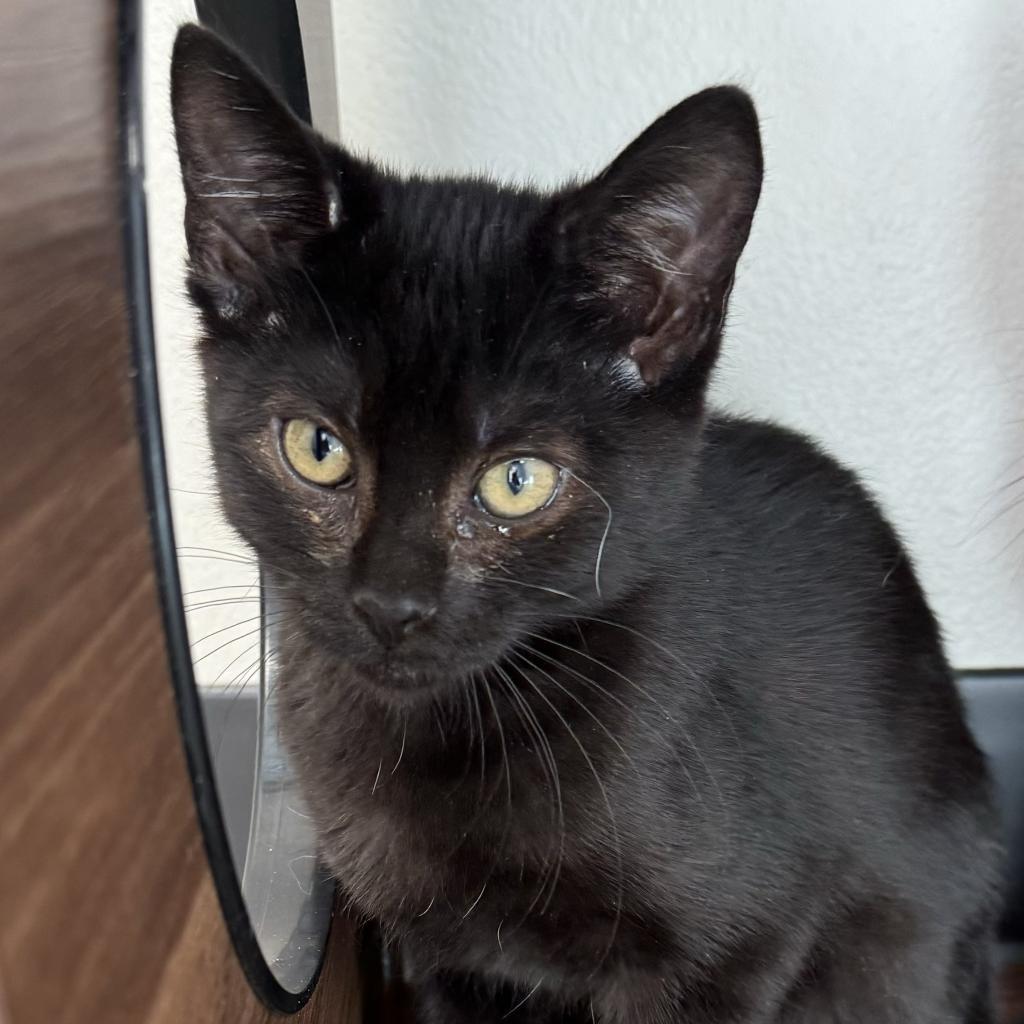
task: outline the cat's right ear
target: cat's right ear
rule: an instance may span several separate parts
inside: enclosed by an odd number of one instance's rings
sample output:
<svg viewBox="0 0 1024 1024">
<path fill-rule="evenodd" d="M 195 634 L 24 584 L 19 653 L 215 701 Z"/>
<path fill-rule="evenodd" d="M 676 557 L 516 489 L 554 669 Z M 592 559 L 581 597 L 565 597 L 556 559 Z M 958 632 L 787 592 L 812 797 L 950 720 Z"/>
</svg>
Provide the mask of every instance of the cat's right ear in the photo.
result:
<svg viewBox="0 0 1024 1024">
<path fill-rule="evenodd" d="M 287 109 L 253 67 L 216 36 L 197 25 L 180 28 L 173 48 L 171 86 L 175 133 L 186 199 L 186 229 L 192 293 L 202 307 L 225 320 L 241 316 L 282 269 L 299 266 L 310 245 L 337 231 L 351 216 L 345 179 L 347 156 L 326 143 Z M 352 175 L 358 178 L 361 167 L 351 160 Z"/>
<path fill-rule="evenodd" d="M 619 357 L 635 378 L 648 388 L 685 377 L 699 383 L 705 381 L 715 358 L 737 262 L 747 240 L 761 187 L 762 157 L 757 116 L 751 99 L 738 88 L 728 86 L 706 89 L 670 109 L 634 141 L 595 179 L 559 197 L 556 203 L 557 231 L 567 263 L 579 272 L 578 301 L 626 327 L 626 339 Z"/>
</svg>

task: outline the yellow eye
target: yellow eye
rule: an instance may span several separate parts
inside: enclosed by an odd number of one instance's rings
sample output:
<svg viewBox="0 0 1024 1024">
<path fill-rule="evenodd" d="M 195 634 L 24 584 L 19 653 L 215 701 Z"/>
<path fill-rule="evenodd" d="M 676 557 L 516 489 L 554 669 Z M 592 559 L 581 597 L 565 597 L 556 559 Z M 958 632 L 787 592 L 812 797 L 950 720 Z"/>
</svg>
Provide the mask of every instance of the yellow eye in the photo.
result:
<svg viewBox="0 0 1024 1024">
<path fill-rule="evenodd" d="M 352 474 L 352 459 L 348 450 L 332 432 L 311 420 L 303 419 L 293 419 L 285 422 L 282 432 L 282 446 L 287 460 L 296 473 L 308 481 L 324 487 L 337 486 L 348 481 Z"/>
<path fill-rule="evenodd" d="M 488 512 L 497 517 L 509 519 L 519 518 L 540 509 L 550 502 L 556 493 L 559 481 L 559 468 L 546 461 L 536 458 L 524 457 L 492 465 L 482 476 L 477 486 L 476 497 L 481 506 Z"/>
</svg>

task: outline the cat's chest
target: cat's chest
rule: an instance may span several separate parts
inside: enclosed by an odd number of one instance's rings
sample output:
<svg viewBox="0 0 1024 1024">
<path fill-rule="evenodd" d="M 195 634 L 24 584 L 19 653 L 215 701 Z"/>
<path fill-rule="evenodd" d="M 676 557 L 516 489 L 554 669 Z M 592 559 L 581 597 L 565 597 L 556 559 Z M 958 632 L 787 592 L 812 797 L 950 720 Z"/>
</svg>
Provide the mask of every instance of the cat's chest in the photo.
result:
<svg viewBox="0 0 1024 1024">
<path fill-rule="evenodd" d="M 632 894 L 605 883 L 606 872 L 577 846 L 572 836 L 537 828 L 531 831 L 496 808 L 479 808 L 468 818 L 457 805 L 448 812 L 422 813 L 377 791 L 371 800 L 359 800 L 349 826 L 330 832 L 330 863 L 348 897 L 363 911 L 407 939 L 422 956 L 441 956 L 465 969 L 516 976 L 541 969 L 550 973 L 573 967 L 556 963 L 564 957 L 566 935 L 576 935 L 572 960 L 590 969 L 609 955 L 631 917 L 623 912 Z"/>
<path fill-rule="evenodd" d="M 610 805 L 617 798 L 599 754 L 601 733 L 576 722 L 577 734 L 592 754 L 584 764 L 578 749 L 549 726 L 543 747 L 514 731 L 506 718 L 503 727 L 460 729 L 458 722 L 438 723 L 390 715 L 347 715 L 344 729 L 340 713 L 327 717 L 306 701 L 281 719 L 320 837 L 323 856 L 350 900 L 364 913 L 395 929 L 464 939 L 480 930 L 484 947 L 501 957 L 523 932 L 553 927 L 553 943 L 584 921 L 595 942 L 617 928 L 626 894 L 618 834 Z M 530 948 L 545 947 L 534 939 Z M 592 782 L 601 773 L 605 783 Z"/>
<path fill-rule="evenodd" d="M 617 793 L 586 784 L 591 778 L 553 735 L 542 759 L 536 748 L 509 735 L 480 747 L 449 734 L 446 744 L 413 746 L 412 737 L 390 731 L 354 730 L 341 742 L 325 742 L 321 719 L 311 716 L 300 723 L 293 719 L 285 730 L 320 834 L 322 854 L 350 902 L 428 959 L 497 977 L 558 976 L 567 985 L 615 962 L 624 949 L 635 959 L 657 965 L 667 945 L 667 927 L 659 924 L 667 898 L 653 898 L 658 885 L 634 862 L 627 873 L 614 818 L 607 817 Z"/>
<path fill-rule="evenodd" d="M 346 890 L 364 911 L 391 922 L 409 922 L 442 910 L 459 918 L 490 906 L 500 893 L 500 903 L 514 911 L 530 885 L 546 886 L 553 873 L 564 871 L 569 837 L 551 832 L 542 819 L 537 821 L 538 801 L 510 802 L 504 787 L 499 791 L 487 776 L 454 781 L 400 775 L 387 769 L 358 785 L 338 785 L 331 801 L 318 800 L 314 806 L 325 857 Z"/>
</svg>

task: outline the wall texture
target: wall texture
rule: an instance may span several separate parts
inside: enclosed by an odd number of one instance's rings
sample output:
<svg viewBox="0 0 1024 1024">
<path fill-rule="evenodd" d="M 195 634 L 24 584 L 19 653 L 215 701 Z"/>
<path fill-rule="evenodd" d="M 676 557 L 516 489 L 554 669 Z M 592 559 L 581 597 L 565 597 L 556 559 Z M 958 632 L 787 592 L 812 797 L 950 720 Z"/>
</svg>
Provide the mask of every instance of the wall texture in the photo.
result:
<svg viewBox="0 0 1024 1024">
<path fill-rule="evenodd" d="M 144 140 L 153 307 L 164 430 L 175 530 L 197 682 L 232 692 L 259 681 L 258 575 L 247 548 L 222 519 L 216 499 L 202 404 L 202 386 L 196 354 L 197 320 L 185 294 L 184 201 L 173 134 L 169 90 L 171 48 L 179 24 L 196 20 L 195 0 L 149 0 L 142 4 L 144 99 Z M 311 93 L 313 123 L 325 136 L 338 137 L 331 32 L 331 10 L 327 0 L 298 0 L 297 5 Z"/>
<path fill-rule="evenodd" d="M 482 4 L 472 0 L 333 0 L 342 135 L 351 146 L 406 169 L 477 171 L 548 185 L 599 167 L 664 108 L 709 83 L 736 81 L 752 91 L 761 111 L 768 167 L 765 193 L 733 300 L 732 325 L 715 391 L 718 403 L 806 429 L 863 474 L 907 539 L 942 620 L 959 668 L 1024 665 L 1024 203 L 1024 5 L 1018 0 L 824 0 L 816 5 L 790 0 L 633 0 L 632 4 L 533 0 Z"/>
<path fill-rule="evenodd" d="M 144 142 L 151 284 L 162 415 L 176 541 L 180 552 L 179 561 L 197 682 L 233 690 L 243 686 L 259 660 L 258 635 L 253 630 L 258 610 L 257 574 L 242 543 L 221 519 L 215 497 L 202 404 L 201 380 L 195 348 L 199 325 L 185 295 L 184 195 L 181 187 L 170 109 L 170 56 L 176 29 L 183 22 L 196 20 L 194 0 L 157 0 L 141 4 L 143 38 Z"/>
</svg>

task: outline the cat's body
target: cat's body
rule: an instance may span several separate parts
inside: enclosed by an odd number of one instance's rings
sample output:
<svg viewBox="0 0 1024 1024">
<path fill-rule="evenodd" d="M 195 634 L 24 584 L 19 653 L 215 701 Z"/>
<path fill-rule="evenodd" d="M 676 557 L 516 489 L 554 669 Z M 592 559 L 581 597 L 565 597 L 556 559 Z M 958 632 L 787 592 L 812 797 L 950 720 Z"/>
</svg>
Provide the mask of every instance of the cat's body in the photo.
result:
<svg viewBox="0 0 1024 1024">
<path fill-rule="evenodd" d="M 184 29 L 175 53 L 175 112 L 186 187 L 193 296 L 204 315 L 209 418 L 225 512 L 262 558 L 276 609 L 282 728 L 321 835 L 322 851 L 350 902 L 402 947 L 424 1022 L 573 1021 L 716 1024 L 985 1024 L 998 860 L 984 763 L 967 731 L 933 618 L 898 540 L 854 478 L 804 440 L 774 427 L 706 416 L 703 401 L 737 260 L 760 187 L 760 153 L 752 108 L 736 90 L 710 90 L 668 113 L 595 181 L 548 196 L 476 182 L 403 182 L 322 143 L 289 118 L 244 64 L 204 33 Z"/>
<path fill-rule="evenodd" d="M 461 700 L 440 724 L 435 714 L 395 715 L 340 682 L 312 649 L 299 649 L 284 667 L 287 736 L 328 827 L 325 848 L 354 903 L 403 939 L 423 973 L 452 972 L 456 988 L 478 973 L 484 1010 L 463 995 L 463 1015 L 440 1020 L 496 1021 L 539 982 L 532 999 L 546 1009 L 559 993 L 606 1021 L 966 1021 L 971 998 L 985 1006 L 992 861 L 975 840 L 988 826 L 983 765 L 967 734 L 934 626 L 901 547 L 850 474 L 794 436 L 757 423 L 711 423 L 700 476 L 702 500 L 661 544 L 688 556 L 597 621 L 571 622 L 529 656 L 544 696 L 523 687 L 562 777 L 565 844 L 541 747 L 500 685 Z M 954 994 L 948 979 L 959 961 L 969 984 Z M 608 794 L 606 800 L 569 728 L 586 750 Z M 532 1017 L 525 1008 L 511 1019 L 562 1020 L 549 1009 Z M 504 776 L 507 753 L 513 782 L 511 810 Z M 505 750 L 490 700 L 499 702 Z"/>
</svg>

